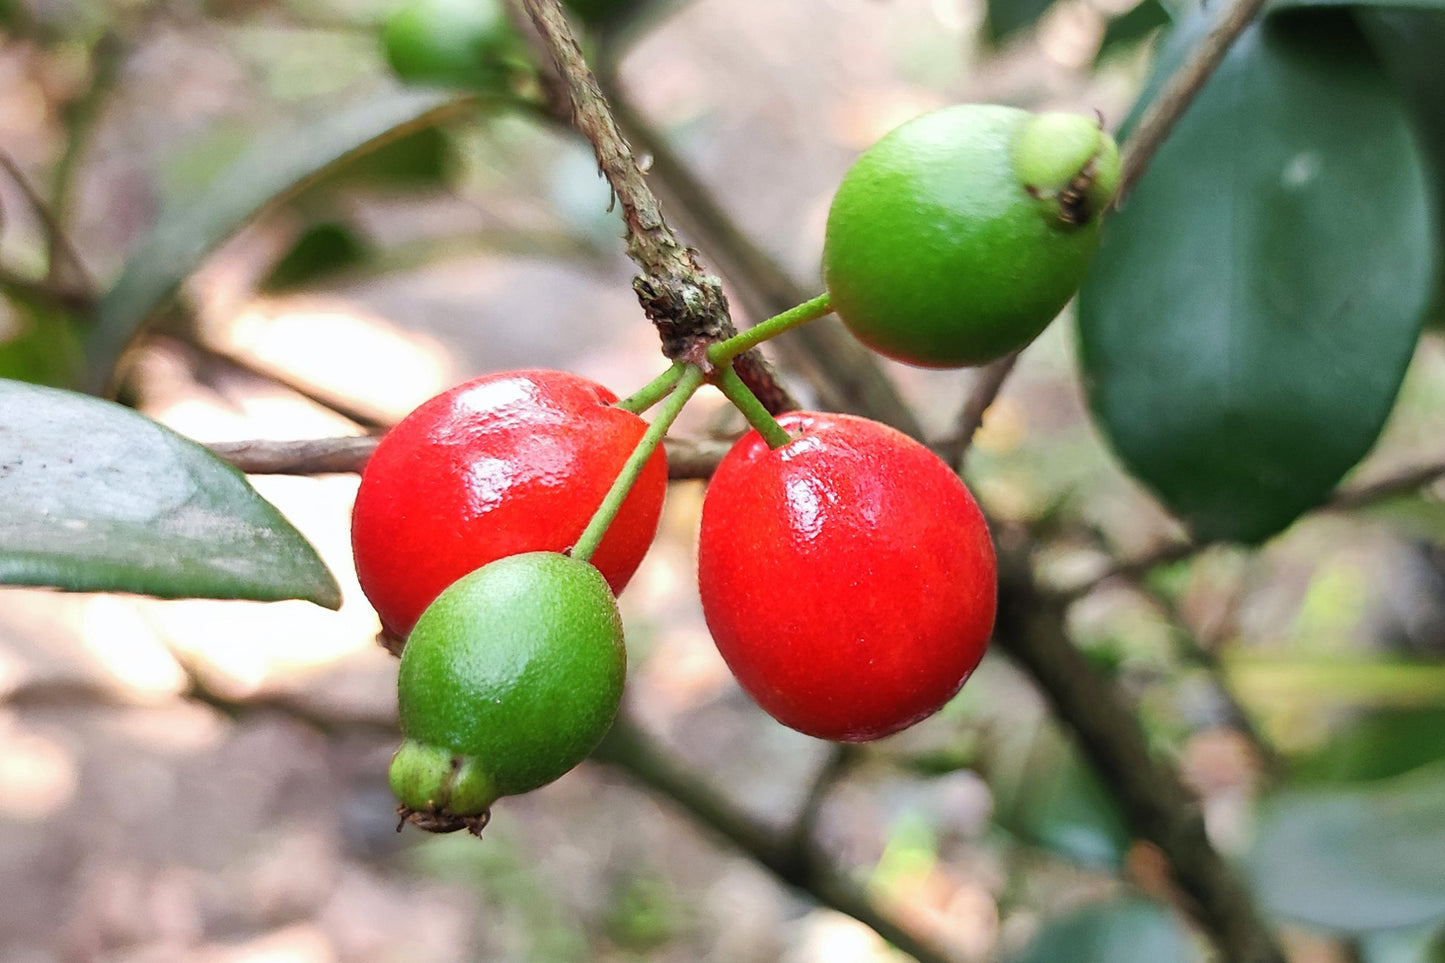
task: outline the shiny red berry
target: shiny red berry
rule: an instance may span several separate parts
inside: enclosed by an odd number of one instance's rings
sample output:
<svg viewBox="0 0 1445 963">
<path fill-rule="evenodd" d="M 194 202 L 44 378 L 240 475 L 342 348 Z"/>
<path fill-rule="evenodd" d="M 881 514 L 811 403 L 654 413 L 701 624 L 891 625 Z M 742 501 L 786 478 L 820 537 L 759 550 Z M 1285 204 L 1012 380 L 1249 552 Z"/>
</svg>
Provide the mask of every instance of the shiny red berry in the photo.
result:
<svg viewBox="0 0 1445 963">
<path fill-rule="evenodd" d="M 778 419 L 794 440 L 772 451 L 755 431 L 742 438 L 721 462 L 706 491 L 699 543 L 699 585 L 705 616 L 717 646 L 744 689 L 779 722 L 810 735 L 838 741 L 865 741 L 894 733 L 934 713 L 956 693 L 980 661 L 991 632 L 996 606 L 996 562 L 985 519 L 958 475 L 921 444 L 877 422 L 840 414 L 792 413 Z"/>
<path fill-rule="evenodd" d="M 616 396 L 600 385 L 575 375 L 543 369 L 489 375 L 453 388 L 423 404 L 384 437 L 363 473 L 352 517 L 352 548 L 360 585 L 389 630 L 404 637 L 428 604 L 455 580 L 498 558 L 534 551 L 564 552 L 577 540 L 647 427 L 641 417 L 613 406 Z M 616 593 L 628 583 L 654 537 L 666 486 L 666 460 L 661 448 L 653 455 L 591 560 Z"/>
</svg>

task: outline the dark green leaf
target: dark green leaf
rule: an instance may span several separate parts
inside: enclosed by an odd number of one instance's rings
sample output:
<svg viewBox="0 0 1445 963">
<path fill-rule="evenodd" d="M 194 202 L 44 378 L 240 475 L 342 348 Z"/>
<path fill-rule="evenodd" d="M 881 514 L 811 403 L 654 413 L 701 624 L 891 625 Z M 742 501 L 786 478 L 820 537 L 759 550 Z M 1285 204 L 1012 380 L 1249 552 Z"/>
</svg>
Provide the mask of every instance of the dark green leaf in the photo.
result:
<svg viewBox="0 0 1445 963">
<path fill-rule="evenodd" d="M 1012 958 L 1012 963 L 1163 963 L 1191 963 L 1200 956 L 1193 951 L 1180 924 L 1162 907 L 1144 900 L 1128 899 L 1088 906 L 1049 921 L 1022 953 Z"/>
<path fill-rule="evenodd" d="M 60 387 L 73 385 L 83 365 L 82 341 L 74 317 L 63 310 L 18 297 L 12 297 L 0 310 L 10 312 L 9 320 L 0 320 L 0 329 L 8 329 L 0 337 L 0 378 L 17 380 Z"/>
<path fill-rule="evenodd" d="M 1159 0 L 1142 0 L 1127 11 L 1109 20 L 1095 58 L 1095 66 L 1120 50 L 1141 42 L 1153 33 L 1171 22 L 1170 14 Z"/>
<path fill-rule="evenodd" d="M 1426 177 L 1404 108 L 1346 14 L 1277 18 L 1247 29 L 1154 159 L 1146 175 L 1106 230 L 1103 247 L 1079 298 L 1081 361 L 1093 416 L 1126 466 L 1201 538 L 1261 542 L 1319 503 L 1373 444 L 1393 404 L 1431 293 L 1434 235 Z M 1187 40 L 1161 66 L 1166 75 Z"/>
<path fill-rule="evenodd" d="M 1298 791 L 1278 796 L 1267 805 L 1257 828 L 1257 843 L 1250 859 L 1257 894 L 1282 916 L 1335 931 L 1359 932 L 1429 924 L 1445 919 L 1445 765 L 1435 765 L 1367 788 L 1344 791 Z"/>
<path fill-rule="evenodd" d="M 612 48 L 614 56 L 645 35 L 664 19 L 686 6 L 692 0 L 566 0 L 565 5 L 591 30 L 596 32 Z"/>
<path fill-rule="evenodd" d="M 171 298 L 183 280 L 219 245 L 268 206 L 287 199 L 343 163 L 460 112 L 473 102 L 470 98 L 432 91 L 407 91 L 380 98 L 373 96 L 358 106 L 334 112 L 283 135 L 262 139 L 218 177 L 196 201 L 165 215 L 139 250 L 128 260 L 120 276 L 99 304 L 96 328 L 88 346 L 85 388 L 96 393 L 104 389 L 120 356 L 138 330 Z"/>
<path fill-rule="evenodd" d="M 1371 45 L 1410 107 L 1435 185 L 1437 225 L 1445 224 L 1445 71 L 1441 70 L 1441 51 L 1445 49 L 1445 2 L 1434 4 L 1434 9 L 1409 9 L 1407 5 L 1362 5 L 1354 9 L 1354 13 Z M 1428 323 L 1436 327 L 1445 326 L 1445 252 L 1439 246 L 1443 239 L 1436 238 L 1437 287 Z"/>
<path fill-rule="evenodd" d="M 989 43 L 996 44 L 1013 34 L 1035 24 L 1052 5 L 1053 0 L 986 0 L 985 36 Z"/>
<path fill-rule="evenodd" d="M 0 584 L 52 586 L 75 591 L 121 591 L 168 597 L 203 597 L 271 600 L 300 598 L 334 609 L 340 605 L 339 587 L 310 545 L 236 470 L 201 447 L 128 408 L 82 395 L 10 381 L 0 381 L 0 572 Z"/>
<path fill-rule="evenodd" d="M 363 263 L 368 256 L 368 246 L 347 224 L 336 222 L 325 222 L 312 226 L 303 233 L 289 251 L 281 258 L 261 285 L 263 289 L 273 292 L 307 286 Z"/>
<path fill-rule="evenodd" d="M 1362 716 L 1350 718 L 1324 747 L 1294 763 L 1291 771 L 1300 779 L 1340 782 L 1375 780 L 1393 777 L 1445 757 L 1445 708 L 1402 708 L 1376 711 Z"/>
<path fill-rule="evenodd" d="M 447 132 L 433 125 L 390 142 L 342 166 L 319 187 L 355 183 L 373 187 L 399 189 L 416 189 L 437 188 L 447 185 L 454 171 L 455 161 L 452 144 Z"/>
</svg>

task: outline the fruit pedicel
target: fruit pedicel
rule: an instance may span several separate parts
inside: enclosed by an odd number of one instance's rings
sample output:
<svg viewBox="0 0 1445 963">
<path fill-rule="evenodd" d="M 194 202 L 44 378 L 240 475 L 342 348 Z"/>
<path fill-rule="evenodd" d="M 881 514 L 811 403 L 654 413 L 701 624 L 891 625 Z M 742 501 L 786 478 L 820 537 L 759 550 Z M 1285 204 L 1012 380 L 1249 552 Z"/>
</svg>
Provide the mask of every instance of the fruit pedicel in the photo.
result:
<svg viewBox="0 0 1445 963">
<path fill-rule="evenodd" d="M 844 178 L 830 210 L 823 257 L 825 293 L 673 366 L 625 400 L 575 374 L 538 370 L 486 375 L 425 403 L 384 438 L 363 475 L 351 527 L 358 577 L 387 630 L 404 640 L 398 686 L 402 742 L 390 770 L 402 820 L 432 831 L 481 830 L 496 799 L 540 787 L 571 769 L 596 747 L 618 712 L 625 673 L 624 641 L 616 601 L 655 535 L 667 474 L 660 442 L 699 386 L 712 382 L 753 427 L 731 447 L 708 484 L 699 534 L 699 593 L 713 639 L 744 690 L 778 722 L 819 738 L 848 742 L 883 738 L 933 715 L 963 686 L 985 652 L 996 610 L 997 567 L 985 516 L 957 473 L 920 442 L 868 419 L 823 412 L 769 413 L 733 370 L 733 359 L 771 337 L 834 311 L 869 348 L 910 364 L 939 367 L 985 364 L 1028 345 L 1073 296 L 1097 247 L 1100 222 L 1119 183 L 1118 148 L 1094 118 L 970 104 L 936 111 L 905 124 L 865 152 Z"/>
</svg>

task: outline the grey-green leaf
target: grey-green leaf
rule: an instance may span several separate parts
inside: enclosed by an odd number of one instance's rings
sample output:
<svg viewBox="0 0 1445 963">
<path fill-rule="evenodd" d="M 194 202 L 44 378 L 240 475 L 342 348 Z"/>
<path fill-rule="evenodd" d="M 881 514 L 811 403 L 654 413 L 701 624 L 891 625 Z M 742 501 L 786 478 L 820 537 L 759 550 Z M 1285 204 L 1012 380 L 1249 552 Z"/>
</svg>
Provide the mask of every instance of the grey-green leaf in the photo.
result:
<svg viewBox="0 0 1445 963">
<path fill-rule="evenodd" d="M 1434 11 L 1445 9 L 1445 0 L 1270 0 L 1266 12 L 1272 16 L 1278 13 L 1292 12 L 1296 10 L 1334 7 L 1339 8 L 1362 8 Z"/>
<path fill-rule="evenodd" d="M 1363 932 L 1427 924 L 1445 920 L 1445 800 L 1445 764 L 1436 764 L 1395 779 L 1354 790 L 1295 792 L 1277 797 L 1266 807 L 1257 828 L 1257 843 L 1249 861 L 1257 891 L 1275 912 L 1298 921 L 1336 931 Z"/>
<path fill-rule="evenodd" d="M 1407 4 L 1377 4 L 1363 5 L 1352 10 L 1366 37 L 1413 112 L 1416 128 L 1435 183 L 1435 210 L 1438 224 L 1445 223 L 1445 143 L 1445 73 L 1440 69 L 1441 50 L 1445 48 L 1445 1 L 1430 9 L 1412 8 Z M 1445 255 L 1438 245 L 1445 239 L 1437 238 L 1436 262 L 1437 272 L 1435 297 L 1427 323 L 1436 328 L 1445 328 Z"/>
<path fill-rule="evenodd" d="M 88 346 L 84 388 L 97 394 L 105 388 L 117 361 L 138 330 L 163 306 L 208 254 L 268 206 L 286 200 L 341 165 L 464 110 L 476 101 L 452 92 L 425 90 L 370 97 L 364 102 L 259 141 L 211 183 L 193 203 L 166 213 L 98 305 L 97 322 Z"/>
<path fill-rule="evenodd" d="M 1346 14 L 1321 12 L 1271 19 L 1246 31 L 1154 159 L 1138 187 L 1111 223 L 1079 301 L 1081 361 L 1093 416 L 1126 466 L 1202 539 L 1261 542 L 1321 501 L 1374 443 L 1389 412 L 1416 342 L 1432 288 L 1434 233 L 1426 177 L 1404 108 Z M 1187 37 L 1159 67 L 1166 75 L 1188 44 Z"/>
<path fill-rule="evenodd" d="M 69 590 L 131 592 L 170 598 L 195 597 L 265 600 L 305 599 L 334 610 L 341 602 L 339 586 L 309 543 L 231 467 L 200 445 L 127 408 L 76 393 L 0 379 L 0 584 L 50 586 Z"/>
<path fill-rule="evenodd" d="M 1016 787 L 996 786 L 995 819 L 1000 825 L 1023 840 L 1050 851 L 1081 866 L 1119 871 L 1133 837 L 1109 791 L 1061 734 L 1051 726 L 1042 728 L 1029 747 Z"/>
<path fill-rule="evenodd" d="M 1023 952 L 1012 959 L 1012 963 L 1189 963 L 1200 958 L 1193 950 L 1180 924 L 1162 907 L 1140 899 L 1125 899 L 1085 907 L 1048 921 Z"/>
</svg>

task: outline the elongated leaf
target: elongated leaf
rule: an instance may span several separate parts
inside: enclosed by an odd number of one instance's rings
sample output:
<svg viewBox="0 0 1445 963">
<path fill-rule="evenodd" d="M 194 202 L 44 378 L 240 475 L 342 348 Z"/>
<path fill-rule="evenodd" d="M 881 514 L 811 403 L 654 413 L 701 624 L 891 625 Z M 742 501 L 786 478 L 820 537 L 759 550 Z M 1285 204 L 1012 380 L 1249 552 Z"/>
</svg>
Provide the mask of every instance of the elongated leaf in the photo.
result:
<svg viewBox="0 0 1445 963">
<path fill-rule="evenodd" d="M 0 309 L 9 313 L 9 330 L 0 339 L 0 377 L 66 388 L 73 384 L 83 361 L 80 336 L 74 315 L 59 308 L 29 299 L 18 293 L 8 299 Z"/>
<path fill-rule="evenodd" d="M 121 591 L 168 597 L 203 597 L 269 600 L 300 598 L 334 609 L 340 605 L 339 587 L 308 542 L 230 466 L 201 447 L 128 408 L 75 393 L 0 380 L 0 584 L 52 586 L 76 591 Z"/>
<path fill-rule="evenodd" d="M 985 36 L 990 43 L 996 44 L 1014 34 L 1035 24 L 1052 5 L 1053 0 L 986 0 Z"/>
<path fill-rule="evenodd" d="M 1380 709 L 1348 720 L 1327 744 L 1304 758 L 1295 761 L 1291 768 L 1295 779 L 1325 782 L 1353 782 L 1390 778 L 1445 757 L 1445 709 L 1408 707 Z"/>
<path fill-rule="evenodd" d="M 313 225 L 303 232 L 287 253 L 281 257 L 260 286 L 264 291 L 275 292 L 298 288 L 324 281 L 366 262 L 371 253 L 368 244 L 352 226 L 344 221 L 324 221 Z"/>
<path fill-rule="evenodd" d="M 1360 932 L 1430 924 L 1445 919 L 1445 840 L 1445 765 L 1435 765 L 1364 789 L 1328 792 L 1295 792 L 1275 798 L 1267 808 L 1257 829 L 1257 843 L 1250 860 L 1258 894 L 1277 912 L 1292 919 L 1336 931 Z"/>
<path fill-rule="evenodd" d="M 1201 538 L 1256 542 L 1279 531 L 1321 500 L 1374 443 L 1393 402 L 1416 341 L 1432 287 L 1433 230 L 1426 177 L 1402 104 L 1345 14 L 1321 12 L 1267 21 L 1246 31 L 1155 158 L 1141 183 L 1111 224 L 1079 302 L 1081 361 L 1093 416 L 1126 466 Z M 1160 67 L 1166 75 L 1186 41 Z"/>
<path fill-rule="evenodd" d="M 1162 907 L 1144 900 L 1128 899 L 1088 906 L 1049 921 L 1021 954 L 1013 958 L 1012 963 L 1168 963 L 1191 963 L 1200 957 L 1192 950 L 1180 924 Z"/>
<path fill-rule="evenodd" d="M 1432 9 L 1363 5 L 1352 10 L 1371 45 L 1412 110 L 1416 126 L 1435 184 L 1437 224 L 1445 224 L 1445 71 L 1441 70 L 1441 51 L 1445 49 L 1445 2 Z M 1445 327 L 1445 251 L 1440 248 L 1445 239 L 1436 238 L 1437 289 L 1428 321 L 1434 327 Z"/>
<path fill-rule="evenodd" d="M 455 114 L 473 103 L 473 99 L 436 91 L 409 91 L 371 99 L 350 109 L 338 111 L 293 130 L 261 140 L 214 181 L 193 204 L 166 214 L 124 269 L 99 305 L 97 323 L 87 350 L 86 390 L 98 393 L 106 387 L 116 362 L 135 334 L 213 250 L 269 205 L 285 200 L 344 163 Z"/>
<path fill-rule="evenodd" d="M 1141 0 L 1136 5 L 1120 15 L 1110 18 L 1094 61 L 1097 66 L 1121 49 L 1138 44 L 1153 33 L 1171 22 L 1169 11 L 1157 0 Z"/>
</svg>

